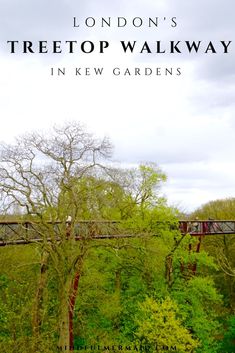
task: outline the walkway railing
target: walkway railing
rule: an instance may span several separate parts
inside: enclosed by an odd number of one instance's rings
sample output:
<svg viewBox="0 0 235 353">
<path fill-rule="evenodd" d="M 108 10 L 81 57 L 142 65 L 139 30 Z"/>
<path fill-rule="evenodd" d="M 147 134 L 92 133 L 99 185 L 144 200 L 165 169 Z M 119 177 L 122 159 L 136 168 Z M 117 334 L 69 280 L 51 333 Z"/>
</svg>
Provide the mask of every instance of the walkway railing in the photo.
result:
<svg viewBox="0 0 235 353">
<path fill-rule="evenodd" d="M 19 220 L 5 220 L 0 222 L 0 246 L 13 245 L 22 245 L 36 242 L 51 241 L 51 234 L 53 234 L 53 240 L 60 240 L 62 232 L 68 236 L 69 227 L 69 223 L 65 223 L 60 221 L 50 222 L 29 221 Z M 88 238 L 101 239 L 126 238 L 143 236 L 143 234 L 137 234 L 129 229 L 125 229 L 125 227 L 121 227 L 122 222 L 118 221 L 110 221 L 100 220 L 87 221 L 81 220 L 76 223 L 73 228 L 75 241 L 84 238 L 84 234 L 88 234 Z M 179 220 L 178 225 L 174 226 L 183 234 L 189 234 L 192 236 L 199 236 L 229 234 L 235 234 L 235 220 L 199 220 Z M 156 224 L 166 224 L 167 222 L 156 221 Z M 49 234 L 47 238 L 45 238 L 45 234 Z"/>
</svg>

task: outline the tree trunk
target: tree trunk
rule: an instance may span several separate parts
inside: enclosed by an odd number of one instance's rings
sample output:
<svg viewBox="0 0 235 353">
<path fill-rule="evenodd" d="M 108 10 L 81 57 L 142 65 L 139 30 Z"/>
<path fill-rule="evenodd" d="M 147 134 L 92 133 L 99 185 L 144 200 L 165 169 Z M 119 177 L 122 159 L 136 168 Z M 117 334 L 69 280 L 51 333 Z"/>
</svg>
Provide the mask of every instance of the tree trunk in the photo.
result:
<svg viewBox="0 0 235 353">
<path fill-rule="evenodd" d="M 118 294 L 120 294 L 121 286 L 121 269 L 117 269 L 115 273 L 115 289 Z"/>
<path fill-rule="evenodd" d="M 79 281 L 80 277 L 80 272 L 76 272 L 74 280 L 72 284 L 71 293 L 69 303 L 69 327 L 70 345 L 72 351 L 73 349 L 74 345 L 74 341 L 73 324 L 74 310 L 75 306 L 78 288 Z"/>
<path fill-rule="evenodd" d="M 60 309 L 59 324 L 59 340 L 58 345 L 61 352 L 67 351 L 66 352 L 74 350 L 74 344 L 73 323 L 74 311 L 76 300 L 81 270 L 80 268 L 75 274 L 73 280 L 72 278 L 68 279 L 60 301 Z"/>
<path fill-rule="evenodd" d="M 59 317 L 59 337 L 58 346 L 60 351 L 63 352 L 68 352 L 70 349 L 70 345 L 69 318 L 69 298 L 65 291 L 64 295 L 61 299 L 60 304 L 61 309 Z"/>
<path fill-rule="evenodd" d="M 169 288 L 172 286 L 173 278 L 172 279 L 173 273 L 173 261 L 172 254 L 170 254 L 166 257 L 165 264 L 165 274 L 167 283 Z"/>
<path fill-rule="evenodd" d="M 47 265 L 49 254 L 45 252 L 42 256 L 40 271 L 40 275 L 37 289 L 33 311 L 32 325 L 33 333 L 35 337 L 35 338 L 39 338 L 40 333 L 40 329 L 42 322 L 43 301 L 44 291 L 46 285 L 47 277 Z"/>
</svg>

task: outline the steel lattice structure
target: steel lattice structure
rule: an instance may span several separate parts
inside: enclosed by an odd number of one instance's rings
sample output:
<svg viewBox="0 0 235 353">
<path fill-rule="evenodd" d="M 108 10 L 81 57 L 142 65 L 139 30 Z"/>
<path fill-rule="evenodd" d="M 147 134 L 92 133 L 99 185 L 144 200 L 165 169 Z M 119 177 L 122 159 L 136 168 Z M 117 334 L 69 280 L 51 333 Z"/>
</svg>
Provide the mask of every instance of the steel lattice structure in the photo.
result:
<svg viewBox="0 0 235 353">
<path fill-rule="evenodd" d="M 61 230 L 64 226 L 65 233 L 68 232 L 68 223 L 66 224 L 60 221 L 51 222 L 47 222 L 15 220 L 7 220 L 3 221 L 0 221 L 0 246 L 13 245 L 23 245 L 32 243 L 45 241 L 45 237 L 41 237 L 43 227 L 47 233 L 50 228 L 57 237 L 57 240 L 60 240 Z M 140 237 L 143 235 L 133 233 L 129 230 L 120 228 L 121 222 L 119 221 L 87 221 L 81 220 L 76 223 L 74 227 L 75 231 L 75 240 L 83 240 L 84 234 L 89 233 L 89 238 L 96 239 L 104 239 L 125 238 Z M 210 235 L 231 235 L 235 234 L 235 220 L 180 220 L 178 223 L 178 230 L 183 234 L 188 234 L 199 237 Z M 164 225 L 165 222 L 155 221 L 160 225 Z M 46 240 L 51 241 L 50 236 Z"/>
</svg>

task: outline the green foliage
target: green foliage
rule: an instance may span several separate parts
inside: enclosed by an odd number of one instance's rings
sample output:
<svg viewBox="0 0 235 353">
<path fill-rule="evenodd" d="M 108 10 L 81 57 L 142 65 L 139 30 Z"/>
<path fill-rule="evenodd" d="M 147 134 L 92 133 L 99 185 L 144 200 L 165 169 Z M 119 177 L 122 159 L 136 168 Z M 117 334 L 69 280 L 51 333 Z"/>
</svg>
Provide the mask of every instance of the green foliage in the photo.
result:
<svg viewBox="0 0 235 353">
<path fill-rule="evenodd" d="M 31 353 L 35 352 L 46 353 L 52 352 L 51 349 L 54 343 L 49 330 L 43 334 L 39 341 L 35 341 L 32 336 L 32 310 L 36 287 L 36 281 L 39 265 L 39 261 L 37 249 L 32 246 L 25 246 L 24 248 L 14 247 L 4 248 L 0 249 L 0 264 L 1 268 L 0 285 L 0 351 L 4 353 Z"/>
<path fill-rule="evenodd" d="M 129 344 L 141 341 L 140 333 L 146 334 L 146 342 L 170 345 L 175 345 L 184 352 L 214 353 L 218 351 L 216 340 L 219 331 L 218 318 L 221 313 L 221 298 L 217 293 L 211 278 L 204 278 L 199 275 L 185 279 L 180 273 L 176 274 L 175 282 L 171 290 L 167 288 L 165 280 L 165 259 L 174 243 L 174 231 L 166 230 L 159 236 L 147 236 L 140 239 L 129 239 L 93 241 L 86 258 L 79 284 L 78 296 L 74 319 L 74 326 L 75 342 L 86 344 L 96 344 L 100 342 L 108 344 Z M 58 269 L 49 266 L 47 286 L 44 296 L 43 311 L 43 319 L 40 338 L 36 343 L 32 337 L 30 315 L 31 306 L 35 295 L 35 275 L 38 268 L 38 253 L 33 247 L 15 248 L 1 249 L 2 255 L 3 274 L 1 278 L 1 295 L 17 292 L 17 300 L 12 294 L 7 301 L 1 301 L 1 318 L 4 330 L 1 337 L 2 343 L 1 349 L 5 353 L 2 347 L 7 346 L 13 353 L 16 348 L 21 353 L 36 353 L 35 344 L 41 353 L 54 352 L 57 342 L 60 292 L 58 282 Z M 199 271 L 210 266 L 214 266 L 206 254 L 202 253 L 197 257 Z M 188 241 L 185 242 L 177 254 L 176 259 L 188 253 Z M 167 327 L 162 321 L 163 313 L 169 318 Z M 185 259 L 185 265 L 196 258 L 192 255 Z M 17 330 L 17 337 L 13 339 L 14 335 L 13 322 Z M 150 325 L 149 332 L 146 327 L 145 321 Z M 164 330 L 159 327 L 163 323 Z M 23 278 L 22 285 L 18 282 Z M 79 254 L 79 247 L 75 249 Z M 151 298 L 146 301 L 146 296 Z M 178 265 L 177 260 L 174 266 Z"/>
<path fill-rule="evenodd" d="M 21 215 L 41 222 L 34 227 L 38 227 L 42 242 L 36 246 L 0 248 L 0 325 L 0 351 L 4 353 L 54 353 L 58 342 L 69 344 L 69 326 L 68 313 L 72 306 L 74 290 L 74 277 L 79 278 L 77 298 L 74 314 L 74 328 L 75 342 L 90 345 L 100 343 L 114 345 L 136 343 L 152 345 L 177 347 L 178 352 L 219 353 L 219 318 L 222 322 L 225 313 L 221 297 L 215 289 L 213 279 L 219 280 L 216 273 L 218 267 L 213 260 L 218 243 L 210 247 L 210 257 L 206 250 L 198 254 L 188 248 L 195 249 L 198 243 L 189 236 L 182 236 L 178 230 L 177 211 L 167 206 L 166 200 L 159 195 L 159 188 L 167 177 L 155 163 L 147 163 L 132 169 L 117 169 L 109 167 L 101 160 L 110 156 L 110 145 L 107 139 L 96 140 L 77 123 L 60 128 L 55 128 L 52 136 L 46 137 L 37 133 L 24 137 L 14 146 L 4 146 L 1 156 L 1 191 L 5 197 L 2 206 L 15 207 L 18 213 L 24 208 L 27 214 Z M 234 268 L 233 244 L 223 238 L 223 249 L 230 266 Z M 139 235 L 135 238 L 100 240 L 94 239 L 95 234 Z M 227 347 L 234 333 L 234 322 L 232 318 L 223 343 Z M 117 220 L 122 222 L 103 224 L 94 221 L 88 226 L 77 221 L 82 220 Z M 48 224 L 48 220 L 61 220 L 60 225 Z M 226 300 L 231 303 L 233 288 Z M 223 280 L 221 286 L 231 284 Z M 75 236 L 80 235 L 79 241 L 75 242 Z M 71 215 L 71 223 L 65 220 Z M 210 217 L 215 217 L 209 209 Z M 19 235 L 25 237 L 25 232 Z"/>
<path fill-rule="evenodd" d="M 228 353 L 233 353 L 235 350 L 235 316 L 231 316 L 233 317 L 230 317 L 227 323 L 228 326 L 226 331 L 224 337 L 221 347 L 221 351 Z"/>
<path fill-rule="evenodd" d="M 133 201 L 124 191 L 121 185 L 114 181 L 105 180 L 105 175 L 99 178 L 92 176 L 84 176 L 81 178 L 73 178 L 70 181 L 70 188 L 67 184 L 61 191 L 59 198 L 58 206 L 59 212 L 64 211 L 69 209 L 73 219 L 113 219 L 117 220 L 123 218 L 126 209 L 130 208 Z M 74 196 L 79 206 L 80 207 L 75 207 Z"/>
<path fill-rule="evenodd" d="M 211 201 L 205 204 L 199 208 L 190 216 L 195 217 L 199 217 L 199 219 L 209 219 L 226 220 L 230 220 L 228 219 L 234 220 L 235 210 L 235 198 L 229 198 L 225 199 L 221 199 L 213 201 Z"/>
<path fill-rule="evenodd" d="M 161 301 L 157 301 L 152 298 L 147 298 L 140 306 L 139 318 L 137 320 L 137 328 L 135 334 L 137 339 L 137 343 L 144 346 L 151 346 L 150 351 L 152 352 L 156 350 L 156 346 L 159 348 L 164 346 L 173 347 L 177 347 L 177 351 L 182 353 L 185 352 L 193 352 L 198 345 L 197 340 L 193 339 L 190 333 L 183 325 L 181 320 L 177 316 L 179 310 L 176 303 L 169 298 Z"/>
<path fill-rule="evenodd" d="M 218 319 L 220 312 L 222 301 L 221 297 L 216 290 L 212 279 L 207 277 L 204 278 L 200 277 L 193 277 L 188 281 L 179 281 L 173 290 L 172 294 L 179 306 L 181 314 L 184 319 L 186 327 L 193 333 L 193 335 L 199 339 L 201 344 L 197 351 L 202 353 L 207 352 L 217 352 L 218 346 L 216 338 L 221 329 Z"/>
<path fill-rule="evenodd" d="M 216 285 L 224 297 L 224 302 L 231 313 L 234 313 L 235 307 L 235 235 L 222 235 L 218 236 L 214 236 L 206 237 L 203 241 L 205 251 L 215 258 L 219 266 L 219 271 L 213 274 Z M 235 210 L 235 198 L 229 198 L 225 199 L 217 200 L 209 202 L 198 209 L 190 216 L 194 218 L 196 216 L 201 219 L 205 219 L 234 220 Z"/>
</svg>

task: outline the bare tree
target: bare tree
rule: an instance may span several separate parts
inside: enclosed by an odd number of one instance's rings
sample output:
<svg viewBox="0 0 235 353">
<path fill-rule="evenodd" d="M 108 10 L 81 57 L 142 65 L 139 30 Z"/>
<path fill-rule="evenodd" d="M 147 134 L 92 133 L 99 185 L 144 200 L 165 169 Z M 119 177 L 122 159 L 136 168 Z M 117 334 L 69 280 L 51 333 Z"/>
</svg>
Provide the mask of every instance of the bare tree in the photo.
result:
<svg viewBox="0 0 235 353">
<path fill-rule="evenodd" d="M 33 332 L 38 336 L 40 331 L 43 291 L 46 284 L 47 265 L 49 259 L 58 275 L 60 308 L 59 313 L 59 346 L 66 351 L 71 343 L 71 325 L 78 284 L 85 256 L 87 252 L 89 234 L 84 233 L 84 241 L 79 242 L 79 248 L 75 246 L 74 239 L 76 232 L 76 224 L 79 214 L 79 195 L 76 186 L 78 180 L 91 173 L 98 168 L 105 169 L 104 161 L 111 156 L 112 146 L 107 138 L 97 139 L 86 131 L 79 123 L 73 122 L 60 127 L 54 127 L 52 131 L 46 135 L 38 132 L 30 133 L 17 139 L 14 145 L 0 144 L 0 188 L 2 212 L 9 213 L 16 207 L 20 207 L 23 215 L 30 217 L 31 222 L 35 222 L 35 228 L 41 239 L 42 259 L 37 293 L 35 299 L 33 318 Z M 62 222 L 59 226 L 55 226 L 57 220 Z M 47 241 L 50 236 L 50 242 Z"/>
<path fill-rule="evenodd" d="M 221 269 L 227 276 L 231 277 L 235 277 L 235 269 L 232 265 L 231 262 L 228 257 L 223 250 L 219 249 L 216 257 L 219 265 Z"/>
<path fill-rule="evenodd" d="M 97 139 L 86 131 L 79 123 L 70 123 L 61 127 L 56 127 L 46 135 L 38 132 L 30 133 L 19 138 L 14 145 L 0 144 L 0 190 L 1 196 L 0 207 L 6 213 L 12 212 L 16 207 L 21 210 L 22 216 L 29 218 L 33 228 L 40 239 L 41 253 L 41 263 L 38 284 L 32 318 L 35 341 L 40 340 L 40 331 L 42 320 L 44 289 L 47 285 L 48 268 L 52 265 L 57 277 L 58 296 L 59 302 L 58 327 L 59 339 L 58 344 L 62 351 L 68 351 L 73 342 L 73 314 L 79 281 L 81 277 L 84 262 L 90 249 L 93 245 L 90 241 L 97 230 L 97 224 L 78 230 L 81 240 L 75 244 L 75 238 L 78 233 L 77 227 L 81 216 L 81 208 L 92 210 L 91 214 L 107 214 L 107 209 L 117 208 L 121 219 L 130 220 L 137 212 L 137 218 L 141 216 L 142 223 L 132 225 L 132 219 L 129 225 L 133 234 L 141 232 L 152 234 L 156 232 L 156 225 L 151 229 L 146 226 L 144 217 L 146 209 L 155 208 L 159 200 L 157 196 L 158 187 L 166 178 L 164 174 L 155 164 L 149 164 L 141 165 L 138 169 L 126 170 L 121 170 L 117 168 L 107 168 L 107 159 L 111 157 L 112 147 L 107 138 Z M 116 273 L 117 287 L 119 287 L 120 273 Z M 37 351 L 37 345 L 33 351 Z"/>
<path fill-rule="evenodd" d="M 63 189 L 71 190 L 72 184 L 75 178 L 80 178 L 97 166 L 102 167 L 102 160 L 111 156 L 111 146 L 109 140 L 105 138 L 101 140 L 95 139 L 92 135 L 87 133 L 79 123 L 71 123 L 61 127 L 54 127 L 52 133 L 46 136 L 37 132 L 26 135 L 17 139 L 15 145 L 11 145 L 1 144 L 0 192 L 4 197 L 1 207 L 9 208 L 15 204 L 19 205 L 26 210 L 27 214 L 35 215 L 42 217 L 45 211 L 52 209 L 55 212 L 49 215 L 59 218 L 61 215 L 61 210 L 58 206 L 59 195 Z M 76 216 L 76 207 L 79 201 L 75 199 L 74 215 L 71 216 Z"/>
</svg>

